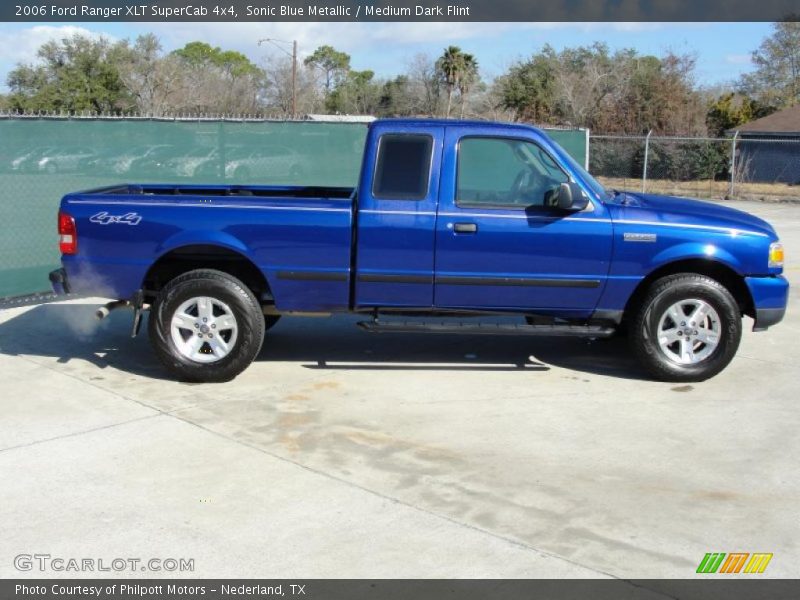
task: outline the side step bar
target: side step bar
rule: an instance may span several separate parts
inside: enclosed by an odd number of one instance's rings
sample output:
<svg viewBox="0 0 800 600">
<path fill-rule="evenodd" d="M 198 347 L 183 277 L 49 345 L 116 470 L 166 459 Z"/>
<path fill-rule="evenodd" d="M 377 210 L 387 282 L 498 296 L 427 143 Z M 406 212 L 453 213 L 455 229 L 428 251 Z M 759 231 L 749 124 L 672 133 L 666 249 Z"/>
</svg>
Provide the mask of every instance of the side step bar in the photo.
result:
<svg viewBox="0 0 800 600">
<path fill-rule="evenodd" d="M 392 321 L 388 322 L 363 321 L 356 324 L 365 331 L 376 333 L 432 333 L 455 334 L 508 335 L 605 338 L 612 336 L 615 331 L 614 327 L 595 325 L 537 325 L 515 324 L 469 323 L 449 323 L 445 322 L 433 323 L 413 321 L 409 322 Z"/>
</svg>

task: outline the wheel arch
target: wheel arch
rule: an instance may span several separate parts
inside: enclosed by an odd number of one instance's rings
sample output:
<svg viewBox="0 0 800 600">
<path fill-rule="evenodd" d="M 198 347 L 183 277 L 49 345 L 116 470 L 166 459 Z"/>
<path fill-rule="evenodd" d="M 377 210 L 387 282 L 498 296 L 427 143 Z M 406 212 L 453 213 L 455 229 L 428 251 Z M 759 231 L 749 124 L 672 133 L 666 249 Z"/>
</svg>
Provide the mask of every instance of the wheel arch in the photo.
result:
<svg viewBox="0 0 800 600">
<path fill-rule="evenodd" d="M 623 315 L 626 319 L 636 308 L 640 303 L 653 282 L 663 277 L 679 273 L 693 273 L 707 276 L 723 285 L 731 294 L 739 306 L 741 313 L 754 317 L 755 313 L 753 298 L 743 276 L 730 266 L 720 261 L 706 258 L 689 258 L 672 261 L 661 265 L 652 271 L 643 279 L 639 283 L 626 304 Z"/>
<path fill-rule="evenodd" d="M 228 274 L 242 281 L 253 293 L 260 302 L 271 302 L 271 289 L 266 276 L 246 254 L 229 246 L 215 243 L 188 243 L 174 247 L 160 255 L 147 271 L 141 283 L 148 301 L 152 301 L 154 297 L 169 281 L 187 272 L 198 269 L 214 269 Z"/>
</svg>

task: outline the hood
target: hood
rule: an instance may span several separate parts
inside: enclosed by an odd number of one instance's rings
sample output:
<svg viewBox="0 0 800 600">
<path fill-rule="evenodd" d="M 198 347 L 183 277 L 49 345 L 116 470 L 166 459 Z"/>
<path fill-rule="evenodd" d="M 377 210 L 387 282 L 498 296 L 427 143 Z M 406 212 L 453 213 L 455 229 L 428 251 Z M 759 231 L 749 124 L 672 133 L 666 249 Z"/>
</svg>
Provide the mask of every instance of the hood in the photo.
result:
<svg viewBox="0 0 800 600">
<path fill-rule="evenodd" d="M 773 238 L 777 238 L 774 228 L 762 219 L 743 211 L 712 202 L 678 197 L 621 192 L 605 201 L 611 210 L 614 220 L 626 220 L 645 221 L 657 223 L 720 227 L 765 234 Z"/>
</svg>

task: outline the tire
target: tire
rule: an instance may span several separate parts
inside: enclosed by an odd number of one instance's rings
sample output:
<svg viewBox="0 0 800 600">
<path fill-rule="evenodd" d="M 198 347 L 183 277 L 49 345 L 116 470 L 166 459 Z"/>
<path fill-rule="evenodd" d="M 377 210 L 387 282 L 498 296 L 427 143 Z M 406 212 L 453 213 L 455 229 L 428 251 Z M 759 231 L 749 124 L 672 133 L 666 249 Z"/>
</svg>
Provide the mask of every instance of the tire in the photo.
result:
<svg viewBox="0 0 800 600">
<path fill-rule="evenodd" d="M 264 315 L 264 319 L 265 331 L 270 330 L 280 319 L 282 315 Z"/>
<path fill-rule="evenodd" d="M 263 343 L 265 324 L 260 305 L 251 291 L 238 279 L 221 271 L 201 269 L 188 272 L 170 281 L 159 294 L 151 310 L 148 325 L 149 336 L 156 355 L 170 373 L 181 381 L 203 383 L 230 381 L 247 368 L 257 356 Z"/>
<path fill-rule="evenodd" d="M 633 352 L 651 375 L 657 379 L 672 382 L 699 382 L 715 376 L 729 364 L 738 349 L 742 332 L 741 315 L 737 302 L 723 285 L 708 277 L 699 274 L 683 273 L 664 277 L 654 282 L 648 290 L 641 304 L 635 310 L 630 326 L 629 336 Z"/>
</svg>

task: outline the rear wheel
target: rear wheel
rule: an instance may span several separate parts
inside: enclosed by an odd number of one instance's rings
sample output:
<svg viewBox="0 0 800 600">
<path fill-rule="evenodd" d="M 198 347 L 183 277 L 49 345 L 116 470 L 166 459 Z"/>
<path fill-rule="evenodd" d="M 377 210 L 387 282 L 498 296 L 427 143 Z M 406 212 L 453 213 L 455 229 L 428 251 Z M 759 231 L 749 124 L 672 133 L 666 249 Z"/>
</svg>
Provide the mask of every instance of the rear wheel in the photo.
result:
<svg viewBox="0 0 800 600">
<path fill-rule="evenodd" d="M 728 365 L 737 351 L 741 337 L 741 315 L 737 303 L 728 290 L 717 281 L 703 275 L 686 273 L 667 276 L 654 282 L 631 321 L 630 340 L 635 354 L 646 369 L 657 379 L 678 382 L 702 381 L 716 375 Z"/>
<path fill-rule="evenodd" d="M 150 339 L 156 354 L 167 369 L 180 380 L 192 382 L 221 382 L 231 380 L 249 366 L 257 356 L 263 342 L 265 325 L 260 306 L 252 292 L 238 279 L 223 272 L 203 269 L 186 273 L 170 281 L 160 293 L 152 308 L 148 324 Z"/>
</svg>

